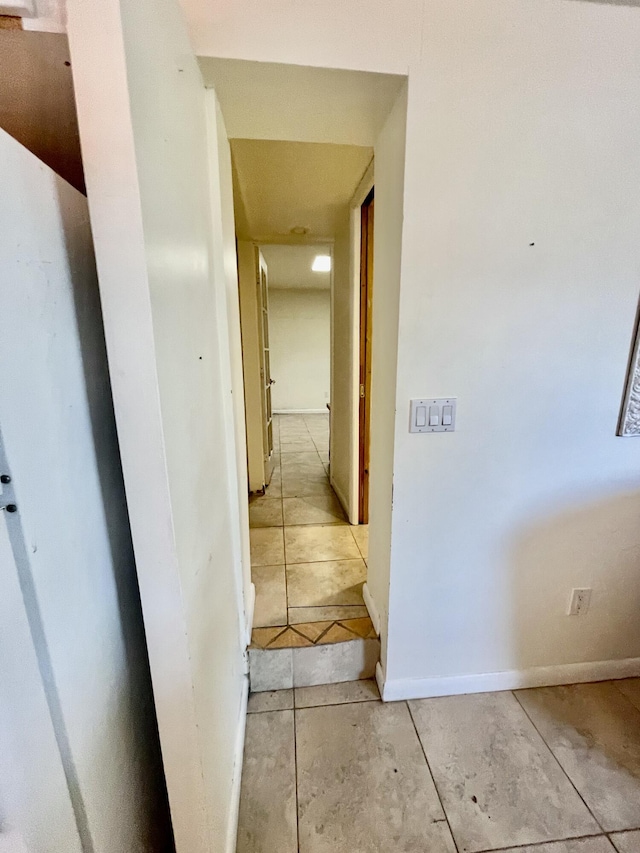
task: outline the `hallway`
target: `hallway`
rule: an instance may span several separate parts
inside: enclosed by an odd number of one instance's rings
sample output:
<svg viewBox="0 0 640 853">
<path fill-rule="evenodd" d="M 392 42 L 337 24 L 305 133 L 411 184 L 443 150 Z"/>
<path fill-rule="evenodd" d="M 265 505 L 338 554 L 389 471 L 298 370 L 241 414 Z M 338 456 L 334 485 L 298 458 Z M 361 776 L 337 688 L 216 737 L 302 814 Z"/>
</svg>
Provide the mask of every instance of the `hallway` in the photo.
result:
<svg viewBox="0 0 640 853">
<path fill-rule="evenodd" d="M 271 482 L 264 496 L 250 496 L 250 510 L 252 579 L 257 589 L 253 626 L 252 647 L 260 649 L 297 648 L 376 637 L 362 597 L 362 587 L 366 577 L 368 527 L 349 525 L 329 481 L 329 414 L 300 415 L 278 415 L 274 417 L 274 450 L 276 462 Z"/>
</svg>

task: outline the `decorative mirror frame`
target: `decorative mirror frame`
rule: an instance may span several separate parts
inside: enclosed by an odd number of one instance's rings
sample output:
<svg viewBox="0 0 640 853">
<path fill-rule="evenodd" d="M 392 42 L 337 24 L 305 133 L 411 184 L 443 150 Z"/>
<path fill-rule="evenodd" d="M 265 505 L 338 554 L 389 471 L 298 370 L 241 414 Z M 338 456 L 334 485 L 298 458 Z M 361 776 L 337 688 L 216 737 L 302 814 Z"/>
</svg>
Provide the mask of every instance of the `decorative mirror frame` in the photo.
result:
<svg viewBox="0 0 640 853">
<path fill-rule="evenodd" d="M 618 435 L 623 437 L 640 436 L 640 331 L 636 323 L 634 346 L 627 378 L 626 389 L 621 414 Z"/>
</svg>

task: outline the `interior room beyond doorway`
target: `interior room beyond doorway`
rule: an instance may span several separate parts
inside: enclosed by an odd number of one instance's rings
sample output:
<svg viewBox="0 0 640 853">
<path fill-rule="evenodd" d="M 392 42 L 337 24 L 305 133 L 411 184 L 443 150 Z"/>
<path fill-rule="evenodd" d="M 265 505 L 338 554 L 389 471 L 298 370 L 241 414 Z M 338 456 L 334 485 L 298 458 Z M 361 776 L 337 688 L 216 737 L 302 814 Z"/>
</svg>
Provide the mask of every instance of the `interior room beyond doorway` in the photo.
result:
<svg viewBox="0 0 640 853">
<path fill-rule="evenodd" d="M 252 689 L 279 687 L 259 674 L 259 653 L 285 649 L 304 650 L 341 643 L 354 644 L 355 657 L 345 667 L 337 657 L 322 680 L 349 680 L 373 675 L 380 645 L 362 594 L 367 574 L 366 527 L 350 526 L 350 504 L 339 484 L 350 480 L 360 458 L 353 444 L 353 415 L 360 405 L 359 384 L 353 380 L 361 356 L 358 335 L 360 287 L 356 287 L 353 258 L 361 236 L 352 233 L 352 201 L 366 174 L 371 176 L 373 151 L 370 147 L 238 140 L 232 142 L 235 171 L 235 191 L 249 473 L 251 566 L 255 590 L 251 666 Z"/>
<path fill-rule="evenodd" d="M 374 149 L 381 192 L 378 208 L 384 215 L 376 220 L 376 245 L 387 286 L 377 324 L 381 347 L 374 346 L 379 365 L 392 364 L 395 351 L 396 248 L 399 244 L 396 211 L 386 205 L 401 191 L 403 147 L 394 143 L 402 136 L 406 115 L 406 80 L 400 76 L 284 66 L 209 58 L 201 63 L 205 81 L 215 87 L 231 144 L 235 222 L 237 241 L 249 491 L 251 498 L 251 594 L 245 599 L 256 630 L 270 629 L 264 647 L 255 642 L 250 649 L 251 690 L 286 688 L 295 679 L 316 678 L 308 684 L 340 680 L 325 655 L 315 674 L 296 665 L 321 637 L 331 638 L 334 619 L 315 619 L 330 623 L 300 640 L 301 631 L 289 622 L 297 606 L 287 599 L 290 566 L 360 561 L 361 577 L 342 579 L 347 589 L 358 592 L 355 602 L 342 605 L 322 601 L 309 607 L 366 607 L 373 622 L 362 626 L 357 640 L 325 644 L 324 649 L 338 648 L 346 658 L 350 642 L 361 643 L 341 681 L 373 675 L 380 654 L 380 640 L 370 635 L 373 624 L 379 632 L 381 608 L 374 603 L 377 594 L 385 601 L 388 527 L 387 483 L 392 435 L 388 428 L 386 403 L 375 410 L 377 447 L 371 451 L 371 517 L 378 542 L 370 567 L 359 548 L 351 525 L 360 526 L 361 465 L 360 308 L 361 208 L 374 183 Z M 301 313 L 292 321 L 294 297 L 272 288 L 276 266 L 269 254 L 290 247 L 312 247 L 324 244 L 331 258 L 330 293 L 330 368 L 328 389 L 325 370 L 317 372 L 294 353 L 291 334 L 284 350 L 278 344 L 278 326 L 284 325 L 304 343 L 314 340 Z M 310 527 L 323 528 L 322 537 L 341 540 L 346 547 L 291 558 L 293 528 L 307 529 L 299 535 L 310 536 Z M 262 575 L 280 578 L 278 622 L 261 625 L 267 587 Z M 280 685 L 261 677 L 259 661 L 281 651 Z M 320 427 L 313 415 L 328 421 L 328 454 L 308 445 L 311 430 Z M 371 372 L 379 377 L 377 401 L 390 401 L 394 392 L 384 369 L 376 373 L 375 357 Z M 285 450 L 286 441 L 304 438 L 310 457 L 296 459 Z M 303 493 L 287 494 L 288 482 Z M 369 619 L 348 611 L 352 619 Z M 297 382 L 284 381 L 297 373 Z M 294 503 L 302 515 L 293 514 Z"/>
</svg>

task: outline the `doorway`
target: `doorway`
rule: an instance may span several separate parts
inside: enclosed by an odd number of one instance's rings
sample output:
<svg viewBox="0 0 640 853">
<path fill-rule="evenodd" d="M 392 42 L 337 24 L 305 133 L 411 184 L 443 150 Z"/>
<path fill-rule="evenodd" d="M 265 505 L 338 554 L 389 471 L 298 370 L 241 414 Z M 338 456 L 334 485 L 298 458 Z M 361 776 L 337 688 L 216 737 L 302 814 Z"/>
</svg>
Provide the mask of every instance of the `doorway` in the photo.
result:
<svg viewBox="0 0 640 853">
<path fill-rule="evenodd" d="M 367 574 L 367 529 L 352 520 L 350 504 L 339 484 L 350 481 L 351 470 L 358 467 L 358 456 L 345 451 L 351 439 L 349 422 L 343 417 L 357 405 L 358 385 L 349 381 L 354 358 L 358 358 L 359 342 L 352 320 L 360 290 L 354 289 L 350 245 L 355 239 L 351 225 L 354 194 L 371 168 L 373 153 L 371 147 L 255 140 L 231 140 L 235 179 L 234 196 L 239 257 L 248 257 L 251 245 L 255 269 L 239 264 L 245 379 L 247 448 L 259 431 L 268 450 L 268 430 L 272 430 L 273 465 L 260 476 L 252 476 L 250 452 L 249 502 L 252 578 L 256 591 L 251 651 L 303 650 L 349 642 L 358 647 L 359 660 L 342 668 L 337 648 L 335 662 L 322 677 L 337 681 L 372 676 L 380 646 L 362 594 Z M 277 689 L 278 685 L 257 672 L 262 656 L 252 655 L 252 689 Z M 256 305 L 247 304 L 254 275 L 259 283 Z M 259 386 L 263 397 L 261 409 L 251 401 L 251 389 Z M 252 337 L 252 316 L 259 317 L 257 338 Z M 370 217 L 368 252 L 374 244 Z M 371 258 L 365 282 L 371 279 Z M 262 372 L 256 382 L 256 362 Z M 265 404 L 265 391 L 273 398 Z M 262 424 L 255 418 L 261 410 Z"/>
</svg>

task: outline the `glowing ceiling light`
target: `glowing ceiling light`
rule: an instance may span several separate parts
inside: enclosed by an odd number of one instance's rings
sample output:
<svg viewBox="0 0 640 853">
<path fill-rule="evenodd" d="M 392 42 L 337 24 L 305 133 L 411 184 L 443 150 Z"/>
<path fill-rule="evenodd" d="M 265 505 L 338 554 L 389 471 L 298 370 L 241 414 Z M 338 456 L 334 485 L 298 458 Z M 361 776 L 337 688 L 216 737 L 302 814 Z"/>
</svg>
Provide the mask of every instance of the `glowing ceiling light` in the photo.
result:
<svg viewBox="0 0 640 853">
<path fill-rule="evenodd" d="M 328 255 L 317 255 L 314 260 L 312 266 L 312 271 L 317 272 L 331 272 L 331 257 Z"/>
</svg>

